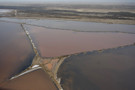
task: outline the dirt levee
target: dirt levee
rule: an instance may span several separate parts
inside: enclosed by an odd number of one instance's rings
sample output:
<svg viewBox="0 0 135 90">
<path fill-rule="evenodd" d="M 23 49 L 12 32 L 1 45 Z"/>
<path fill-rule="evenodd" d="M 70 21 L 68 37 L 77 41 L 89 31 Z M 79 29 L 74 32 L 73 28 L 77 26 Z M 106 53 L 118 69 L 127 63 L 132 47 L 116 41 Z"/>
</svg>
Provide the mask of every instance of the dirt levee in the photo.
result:
<svg viewBox="0 0 135 90">
<path fill-rule="evenodd" d="M 105 50 L 101 52 L 96 51 L 92 52 L 89 52 L 85 54 L 82 53 L 77 55 L 73 55 L 65 60 L 63 64 L 61 65 L 59 70 L 58 73 L 58 77 L 61 78 L 61 84 L 64 90 L 134 90 L 135 88 L 135 84 L 134 86 L 135 80 L 135 46 L 128 46 L 123 48 L 111 49 Z"/>
<path fill-rule="evenodd" d="M 31 65 L 32 60 L 35 54 L 34 54 L 31 44 L 24 31 L 21 27 L 21 25 L 19 24 L 12 23 L 0 22 L 0 83 L 10 78 L 16 74 L 20 73 L 21 71 L 25 69 L 30 65 Z"/>
<path fill-rule="evenodd" d="M 31 38 L 32 36 L 33 42 L 34 42 L 42 57 L 54 57 L 59 56 L 72 54 L 81 52 L 88 51 L 96 50 L 110 48 L 121 46 L 131 44 L 135 42 L 135 34 L 117 33 L 98 33 L 90 32 L 92 33 L 84 32 L 78 32 L 63 30 L 58 30 L 45 28 L 41 27 L 26 25 L 24 25 L 25 29 L 29 31 Z"/>
<path fill-rule="evenodd" d="M 49 77 L 49 75 L 45 73 L 42 69 L 38 69 L 38 70 L 33 71 L 24 75 L 14 79 L 7 82 L 3 85 L 3 88 L 7 89 L 16 90 L 58 90 L 54 84 Z"/>
</svg>

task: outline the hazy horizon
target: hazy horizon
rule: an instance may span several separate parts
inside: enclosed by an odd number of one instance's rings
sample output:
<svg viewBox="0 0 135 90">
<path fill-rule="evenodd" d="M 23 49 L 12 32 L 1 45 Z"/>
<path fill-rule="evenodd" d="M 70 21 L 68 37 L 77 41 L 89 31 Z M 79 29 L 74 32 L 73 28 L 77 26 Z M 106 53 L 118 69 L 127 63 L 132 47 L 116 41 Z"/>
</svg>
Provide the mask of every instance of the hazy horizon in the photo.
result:
<svg viewBox="0 0 135 90">
<path fill-rule="evenodd" d="M 100 3 L 98 4 L 103 3 L 113 3 L 117 4 L 118 2 L 118 4 L 123 3 L 129 3 L 134 4 L 135 2 L 135 0 L 127 0 L 129 1 L 125 0 L 0 0 L 0 4 L 7 4 L 5 3 L 11 4 L 15 3 L 24 4 L 37 4 L 52 3 L 70 3 L 68 4 L 72 3 L 70 4 L 81 3 L 79 4 L 83 3 L 81 4 L 85 3 L 87 4 L 94 3 Z"/>
</svg>

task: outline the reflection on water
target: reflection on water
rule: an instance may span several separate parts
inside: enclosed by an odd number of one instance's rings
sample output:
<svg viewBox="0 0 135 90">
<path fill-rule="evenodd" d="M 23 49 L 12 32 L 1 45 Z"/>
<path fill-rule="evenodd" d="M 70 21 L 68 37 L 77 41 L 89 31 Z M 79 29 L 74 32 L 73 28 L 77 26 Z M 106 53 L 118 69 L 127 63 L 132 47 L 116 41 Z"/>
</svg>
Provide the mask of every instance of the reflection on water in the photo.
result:
<svg viewBox="0 0 135 90">
<path fill-rule="evenodd" d="M 0 18 L 0 20 L 9 21 L 17 22 L 21 23 L 25 23 L 34 25 L 43 26 L 51 28 L 64 29 L 70 30 L 83 31 L 91 31 L 98 32 L 96 31 L 103 32 L 101 31 L 112 32 L 120 32 L 131 33 L 135 33 L 135 25 L 131 25 L 119 24 L 111 24 L 99 23 L 87 22 L 77 21 L 63 20 L 59 20 L 43 19 L 25 19 L 9 18 Z"/>
<path fill-rule="evenodd" d="M 30 65 L 35 54 L 34 53 L 31 45 L 24 31 L 21 27 L 21 25 L 12 23 L 0 22 L 0 83 L 5 80 L 9 79 L 12 76 L 19 73 L 20 72 L 25 69 Z"/>
<path fill-rule="evenodd" d="M 131 44 L 135 42 L 135 34 L 116 33 L 92 33 L 82 32 L 78 32 L 63 30 L 54 30 L 41 27 L 34 26 L 24 25 L 26 30 L 28 30 L 42 57 L 53 57 L 65 55 L 77 53 L 87 51 L 97 50 L 102 49 L 111 48 L 126 45 Z"/>
<path fill-rule="evenodd" d="M 96 52 L 89 52 L 85 54 L 73 55 L 66 59 L 62 65 L 61 65 L 59 70 L 58 73 L 58 77 L 62 78 L 61 79 L 61 84 L 64 89 L 65 90 L 134 90 L 135 88 L 135 50 L 135 46 L 129 46 L 121 48 L 104 50 L 103 52 L 94 51 Z"/>
</svg>

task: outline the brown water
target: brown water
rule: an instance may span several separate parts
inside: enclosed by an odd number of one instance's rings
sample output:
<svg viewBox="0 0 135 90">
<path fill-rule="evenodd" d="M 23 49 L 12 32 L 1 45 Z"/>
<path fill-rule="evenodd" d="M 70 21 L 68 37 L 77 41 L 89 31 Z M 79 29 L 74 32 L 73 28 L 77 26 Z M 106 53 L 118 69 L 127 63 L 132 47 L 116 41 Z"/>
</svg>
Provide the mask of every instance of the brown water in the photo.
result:
<svg viewBox="0 0 135 90">
<path fill-rule="evenodd" d="M 24 31 L 21 27 L 21 25 L 13 23 L 0 22 L 0 83 L 8 79 L 14 75 L 17 74 L 26 68 L 30 65 L 35 54 L 34 53 L 31 45 Z"/>
<path fill-rule="evenodd" d="M 88 51 L 96 50 L 110 48 L 121 46 L 134 43 L 135 41 L 135 34 L 116 33 L 102 33 L 78 32 L 63 30 L 54 30 L 41 27 L 34 26 L 24 25 L 26 30 L 28 30 L 29 31 L 32 38 L 42 57 L 54 57 L 59 56 L 72 54 L 81 52 Z"/>
<path fill-rule="evenodd" d="M 41 69 L 39 69 L 34 71 L 33 71 L 24 75 L 9 81 L 5 83 L 2 87 L 3 88 L 6 90 L 6 89 L 13 90 L 58 90 L 57 88 L 51 80 L 49 76 Z"/>
<path fill-rule="evenodd" d="M 62 65 L 61 65 L 59 70 L 58 73 L 58 77 L 62 78 L 61 79 L 61 84 L 64 89 L 65 90 L 135 90 L 135 50 L 135 46 L 128 46 L 126 47 L 114 49 L 109 49 L 102 52 L 95 51 L 93 52 L 89 52 L 85 54 L 73 55 L 66 59 Z"/>
</svg>

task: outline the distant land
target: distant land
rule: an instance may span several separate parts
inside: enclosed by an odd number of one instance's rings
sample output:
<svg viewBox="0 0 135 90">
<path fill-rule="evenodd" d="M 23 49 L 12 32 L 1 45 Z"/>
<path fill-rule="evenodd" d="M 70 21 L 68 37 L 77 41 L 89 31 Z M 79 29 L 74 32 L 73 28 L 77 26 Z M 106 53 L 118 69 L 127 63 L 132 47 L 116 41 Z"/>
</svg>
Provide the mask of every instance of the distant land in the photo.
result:
<svg viewBox="0 0 135 90">
<path fill-rule="evenodd" d="M 27 3 L 28 4 L 21 3 L 23 4 L 12 3 L 8 4 L 8 3 L 0 5 L 0 9 L 14 9 L 16 14 L 6 15 L 5 16 L 8 16 L 20 18 L 45 18 L 62 19 L 77 20 L 81 21 L 96 22 L 106 23 L 113 24 L 135 24 L 135 3 L 109 3 L 105 2 L 107 3 L 90 3 L 86 4 L 68 3 L 59 3 L 61 4 L 55 3 L 45 3 L 41 4 Z M 3 16 L 5 15 L 1 15 Z"/>
<path fill-rule="evenodd" d="M 40 5 L 53 4 L 54 5 L 55 4 L 59 5 L 60 4 L 65 5 L 63 4 L 70 5 L 79 5 L 77 4 L 81 5 L 79 4 L 88 5 L 135 5 L 135 2 L 127 2 L 129 1 L 125 2 L 42 2 L 44 3 L 38 2 L 20 2 L 22 3 L 18 2 L 8 2 L 0 1 L 0 5 L 13 6 L 22 6 L 27 5 L 25 6 L 30 5 Z"/>
<path fill-rule="evenodd" d="M 135 3 L 127 2 L 117 2 L 93 3 L 80 3 L 68 2 L 62 3 L 56 2 L 48 3 L 41 3 L 41 0 L 37 0 L 38 3 L 34 2 L 35 1 L 31 2 L 22 3 L 18 1 L 31 1 L 33 0 L 10 0 L 13 1 L 17 1 L 19 3 L 13 2 L 4 2 L 9 0 L 0 0 L 0 42 L 1 40 L 0 49 L 0 90 L 54 90 L 120 90 L 135 90 L 135 49 Z M 96 1 L 100 0 L 93 0 Z M 119 1 L 123 0 L 116 0 Z"/>
</svg>

